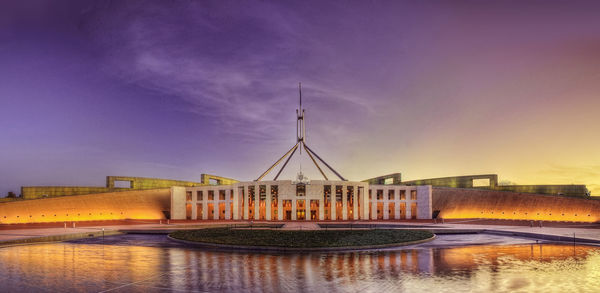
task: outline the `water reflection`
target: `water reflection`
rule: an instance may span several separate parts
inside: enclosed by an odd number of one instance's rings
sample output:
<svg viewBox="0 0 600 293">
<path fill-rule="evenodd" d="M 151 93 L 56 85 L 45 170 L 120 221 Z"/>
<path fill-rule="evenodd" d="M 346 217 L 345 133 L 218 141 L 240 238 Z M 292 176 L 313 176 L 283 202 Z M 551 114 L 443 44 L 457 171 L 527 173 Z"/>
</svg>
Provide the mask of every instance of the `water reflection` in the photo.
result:
<svg viewBox="0 0 600 293">
<path fill-rule="evenodd" d="M 114 292 L 192 291 L 299 292 L 404 292 L 427 291 L 435 292 L 544 291 L 596 291 L 600 286 L 600 250 L 596 247 L 546 244 L 495 246 L 478 246 L 436 249 L 430 248 L 390 251 L 316 254 L 288 254 L 284 255 L 216 252 L 179 247 L 157 247 L 139 246 L 130 241 L 125 244 L 100 245 L 85 243 L 57 243 L 5 248 L 0 249 L 0 283 L 3 291 L 97 291 L 110 290 Z"/>
</svg>

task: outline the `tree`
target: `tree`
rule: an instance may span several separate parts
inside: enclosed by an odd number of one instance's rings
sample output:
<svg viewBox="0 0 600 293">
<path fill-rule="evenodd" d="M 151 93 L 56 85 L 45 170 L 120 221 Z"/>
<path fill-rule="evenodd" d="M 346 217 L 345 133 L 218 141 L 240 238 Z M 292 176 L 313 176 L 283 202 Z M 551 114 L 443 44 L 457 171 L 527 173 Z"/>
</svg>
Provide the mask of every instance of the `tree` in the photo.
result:
<svg viewBox="0 0 600 293">
<path fill-rule="evenodd" d="M 9 191 L 7 197 L 8 198 L 15 198 L 17 197 L 15 193 L 11 191 Z"/>
</svg>

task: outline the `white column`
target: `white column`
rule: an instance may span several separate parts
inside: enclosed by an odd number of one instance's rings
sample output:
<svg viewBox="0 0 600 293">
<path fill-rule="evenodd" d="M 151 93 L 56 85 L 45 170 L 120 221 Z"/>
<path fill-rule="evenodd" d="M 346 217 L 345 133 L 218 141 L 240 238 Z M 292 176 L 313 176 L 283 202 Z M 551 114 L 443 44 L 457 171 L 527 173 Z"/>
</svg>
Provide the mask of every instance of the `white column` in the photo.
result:
<svg viewBox="0 0 600 293">
<path fill-rule="evenodd" d="M 330 207 L 331 211 L 330 218 L 332 220 L 336 220 L 337 215 L 337 211 L 336 209 L 337 205 L 336 192 L 336 185 L 332 185 L 331 188 L 331 194 Z"/>
<path fill-rule="evenodd" d="M 357 220 L 359 215 L 359 211 L 358 206 L 359 205 L 358 198 L 358 194 L 359 190 L 358 185 L 354 185 L 356 186 L 353 186 L 353 192 L 352 196 L 353 198 L 353 220 Z"/>
<path fill-rule="evenodd" d="M 361 192 L 359 195 L 358 199 L 360 202 L 360 207 L 361 219 L 366 219 L 366 214 L 367 208 L 365 208 L 365 202 L 366 204 L 365 197 L 369 196 L 365 193 L 365 191 L 369 191 L 364 187 L 363 187 Z"/>
<path fill-rule="evenodd" d="M 230 219 L 232 211 L 231 212 L 231 207 L 230 202 L 231 204 L 230 196 L 231 198 L 231 191 L 230 189 L 226 189 L 225 192 L 225 219 Z"/>
<path fill-rule="evenodd" d="M 233 218 L 234 220 L 238 220 L 240 219 L 239 210 L 239 191 L 237 186 L 234 186 L 233 191 Z"/>
<path fill-rule="evenodd" d="M 249 202 L 248 195 L 249 189 L 247 185 L 243 186 L 244 194 L 243 193 L 244 199 L 243 214 L 243 218 L 244 220 L 248 220 L 249 218 Z"/>
<path fill-rule="evenodd" d="M 365 200 L 364 199 L 365 204 L 364 206 L 365 214 L 365 219 L 370 220 L 371 218 L 371 212 L 369 202 L 370 204 L 371 200 L 369 197 L 370 187 L 369 187 L 365 189 L 365 196 L 364 194 Z"/>
<path fill-rule="evenodd" d="M 255 195 L 254 210 L 254 218 L 255 220 L 259 220 L 260 210 L 260 185 L 255 185 L 254 191 Z"/>
<path fill-rule="evenodd" d="M 204 196 L 203 213 L 203 219 L 208 219 L 208 202 L 209 204 L 208 196 L 209 190 L 205 190 L 204 192 Z"/>
<path fill-rule="evenodd" d="M 371 219 L 375 220 L 376 218 L 377 220 L 377 189 L 375 188 L 371 190 L 372 198 L 370 202 L 371 202 Z"/>
<path fill-rule="evenodd" d="M 410 200 L 411 198 L 411 189 L 407 189 L 405 192 L 406 198 L 406 219 L 409 220 L 410 220 L 412 215 L 411 211 L 411 207 L 412 201 Z"/>
<path fill-rule="evenodd" d="M 389 202 L 386 198 L 385 193 L 387 190 L 384 189 L 384 194 L 383 211 L 383 218 L 384 220 L 388 220 L 389 218 Z"/>
<path fill-rule="evenodd" d="M 342 219 L 344 220 L 348 220 L 347 209 L 347 185 L 343 185 L 342 188 Z"/>
<path fill-rule="evenodd" d="M 278 203 L 277 201 L 278 206 L 278 210 L 277 217 L 279 221 L 283 220 L 283 202 L 281 194 L 278 194 Z"/>
<path fill-rule="evenodd" d="M 395 219 L 400 219 L 400 200 L 399 202 L 400 194 L 400 190 L 398 189 L 394 191 L 395 193 L 395 198 L 394 202 L 395 206 L 395 210 L 394 215 L 395 213 Z"/>
<path fill-rule="evenodd" d="M 318 219 L 320 220 L 324 220 L 324 207 L 325 203 L 323 198 L 322 198 L 318 200 L 319 204 L 319 214 Z M 320 196 L 323 197 L 323 195 Z"/>
<path fill-rule="evenodd" d="M 292 202 L 292 215 L 291 219 L 293 220 L 297 220 L 297 201 L 296 197 L 291 197 L 293 198 L 291 202 Z"/>
<path fill-rule="evenodd" d="M 197 218 L 197 197 L 196 192 L 195 190 L 191 190 L 192 194 L 191 209 L 192 209 L 191 214 L 191 218 L 192 220 L 196 220 Z"/>
<path fill-rule="evenodd" d="M 272 200 L 271 189 L 271 185 L 266 185 L 265 194 L 266 192 L 266 210 L 265 208 L 266 214 L 266 220 L 271 220 L 271 204 Z"/>
</svg>

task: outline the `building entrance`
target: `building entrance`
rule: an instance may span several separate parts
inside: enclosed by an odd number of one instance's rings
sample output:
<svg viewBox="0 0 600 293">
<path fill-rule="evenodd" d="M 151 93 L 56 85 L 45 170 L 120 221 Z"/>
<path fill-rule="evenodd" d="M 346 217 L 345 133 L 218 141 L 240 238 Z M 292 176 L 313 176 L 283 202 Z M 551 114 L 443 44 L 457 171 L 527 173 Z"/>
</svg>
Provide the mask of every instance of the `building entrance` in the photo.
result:
<svg viewBox="0 0 600 293">
<path fill-rule="evenodd" d="M 305 200 L 297 200 L 297 206 L 296 219 L 299 220 L 305 220 L 306 218 L 305 212 L 306 212 Z"/>
<path fill-rule="evenodd" d="M 283 200 L 283 210 L 284 220 L 292 220 L 292 201 L 290 200 Z"/>
<path fill-rule="evenodd" d="M 313 220 L 318 220 L 319 218 L 319 200 L 310 200 L 310 219 Z"/>
</svg>

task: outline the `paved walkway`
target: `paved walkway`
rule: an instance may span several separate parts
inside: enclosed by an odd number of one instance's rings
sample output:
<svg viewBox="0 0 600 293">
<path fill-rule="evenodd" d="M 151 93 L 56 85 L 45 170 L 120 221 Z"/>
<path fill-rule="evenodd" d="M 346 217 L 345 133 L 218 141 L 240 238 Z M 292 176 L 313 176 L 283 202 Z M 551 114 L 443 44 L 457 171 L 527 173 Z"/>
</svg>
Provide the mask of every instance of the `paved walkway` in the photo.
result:
<svg viewBox="0 0 600 293">
<path fill-rule="evenodd" d="M 284 224 L 284 226 L 280 229 L 285 230 L 319 230 L 321 229 L 319 225 L 317 223 L 313 222 L 291 222 Z"/>
</svg>

